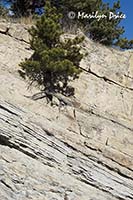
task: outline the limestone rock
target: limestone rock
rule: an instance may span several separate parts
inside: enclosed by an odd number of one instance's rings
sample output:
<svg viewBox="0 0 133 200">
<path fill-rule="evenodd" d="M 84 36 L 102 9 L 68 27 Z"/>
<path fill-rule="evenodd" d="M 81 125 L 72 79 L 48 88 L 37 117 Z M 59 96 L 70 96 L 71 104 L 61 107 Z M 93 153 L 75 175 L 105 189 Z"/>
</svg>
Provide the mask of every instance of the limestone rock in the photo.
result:
<svg viewBox="0 0 133 200">
<path fill-rule="evenodd" d="M 0 33 L 5 33 L 6 35 L 6 33 L 9 28 L 10 27 L 6 24 L 8 23 L 0 22 Z"/>
<path fill-rule="evenodd" d="M 82 72 L 79 79 L 74 81 L 72 84 L 75 88 L 75 97 L 67 98 L 60 96 L 54 98 L 54 106 L 49 105 L 45 99 L 41 98 L 35 101 L 35 99 L 29 97 L 36 96 L 41 91 L 33 86 L 29 90 L 27 80 L 23 80 L 18 74 L 19 64 L 22 60 L 32 55 L 27 39 L 24 39 L 23 33 L 27 35 L 26 28 L 16 24 L 11 24 L 7 35 L 4 28 L 0 33 L 0 199 L 5 200 L 91 200 L 129 200 L 133 199 L 133 101 L 133 76 L 132 63 L 133 51 L 127 51 L 123 52 L 97 44 L 86 38 L 82 45 L 83 51 L 88 51 L 88 56 L 81 62 Z M 59 103 L 58 98 L 66 102 L 66 106 L 58 107 Z M 2 26 L 0 23 L 0 31 Z"/>
</svg>

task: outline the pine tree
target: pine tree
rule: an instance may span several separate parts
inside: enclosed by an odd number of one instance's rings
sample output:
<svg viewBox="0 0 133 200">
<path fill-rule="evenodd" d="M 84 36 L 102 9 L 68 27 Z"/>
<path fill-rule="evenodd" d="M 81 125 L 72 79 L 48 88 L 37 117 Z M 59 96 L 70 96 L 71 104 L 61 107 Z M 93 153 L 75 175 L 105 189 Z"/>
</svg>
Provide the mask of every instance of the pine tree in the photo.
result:
<svg viewBox="0 0 133 200">
<path fill-rule="evenodd" d="M 74 1 L 69 0 L 67 1 L 63 0 L 57 1 L 59 0 L 50 0 L 56 5 L 57 9 L 62 11 L 63 15 L 63 21 L 66 27 L 66 24 L 70 24 L 70 28 L 74 23 L 78 24 L 78 26 L 83 28 L 86 33 L 90 38 L 103 44 L 109 46 L 111 45 L 126 49 L 133 48 L 132 39 L 131 41 L 126 38 L 121 37 L 125 31 L 123 27 L 119 23 L 124 19 L 120 18 L 114 20 L 110 20 L 107 18 L 100 20 L 99 21 L 95 19 L 77 19 L 77 17 L 73 19 L 72 20 L 68 18 L 68 13 L 73 10 L 77 15 L 78 11 L 80 11 L 86 13 L 90 13 L 98 11 L 99 14 L 105 14 L 107 17 L 111 11 L 115 14 L 119 13 L 118 12 L 122 14 L 122 12 L 120 12 L 120 0 L 118 0 L 114 2 L 112 8 L 109 3 L 104 3 L 103 0 L 89 0 L 91 1 L 85 0 L 72 0 Z"/>
<path fill-rule="evenodd" d="M 6 0 L 11 3 L 11 9 L 13 12 L 15 16 L 16 17 L 20 17 L 24 16 L 26 17 L 30 15 L 35 13 L 36 8 L 42 8 L 44 6 L 45 2 L 44 0 Z"/>
<path fill-rule="evenodd" d="M 75 25 L 78 27 L 82 28 L 86 34 L 88 36 L 92 39 L 101 43 L 108 46 L 117 46 L 121 48 L 132 48 L 132 39 L 130 42 L 127 38 L 125 39 L 123 38 L 124 28 L 120 24 L 123 19 L 121 18 L 113 20 L 108 20 L 108 18 L 103 19 L 98 21 L 99 20 L 93 19 L 77 19 L 77 17 L 76 16 L 73 20 L 68 18 L 68 13 L 73 10 L 77 15 L 78 11 L 80 11 L 86 13 L 90 13 L 98 11 L 100 15 L 101 14 L 109 15 L 110 12 L 113 12 L 115 14 L 120 11 L 120 0 L 116 0 L 116 2 L 114 2 L 112 8 L 109 3 L 104 3 L 104 0 L 66 0 L 50 0 L 51 4 L 51 5 L 56 7 L 58 11 L 62 13 L 62 17 L 61 21 L 63 26 L 68 27 L 66 28 L 72 27 Z M 25 15 L 26 16 L 27 16 L 31 13 L 35 12 L 36 8 L 43 8 L 41 7 L 45 5 L 45 0 L 10 0 L 8 1 L 13 1 L 12 4 L 13 10 L 17 17 L 17 14 L 21 16 Z"/>
<path fill-rule="evenodd" d="M 34 52 L 31 58 L 24 61 L 20 65 L 25 74 L 32 82 L 36 82 L 40 85 L 44 86 L 44 92 L 56 92 L 61 93 L 67 95 L 68 89 L 68 82 L 70 78 L 73 79 L 77 78 L 81 71 L 79 67 L 81 59 L 84 57 L 80 52 L 80 48 L 78 44 L 79 44 L 83 41 L 83 37 L 76 37 L 73 40 L 69 39 L 65 40 L 61 40 L 62 28 L 61 30 L 60 21 L 61 15 L 57 11 L 55 7 L 51 7 L 50 2 L 46 1 L 45 9 L 45 13 L 37 20 L 36 26 L 33 26 L 29 31 L 32 39 L 30 40 L 31 47 L 34 51 Z"/>
<path fill-rule="evenodd" d="M 113 19 L 109 20 L 109 17 L 106 18 L 98 21 L 97 20 L 93 20 L 91 23 L 90 29 L 90 33 L 93 40 L 100 41 L 100 43 L 110 46 L 111 45 L 116 45 L 118 40 L 119 40 L 121 36 L 124 32 L 124 27 L 122 27 L 119 25 L 122 19 L 118 18 L 119 19 Z M 110 11 L 111 12 L 115 14 L 119 11 L 120 7 L 120 1 L 118 0 L 118 1 L 114 3 L 112 8 L 110 8 L 109 4 L 102 4 L 100 12 L 105 15 L 108 16 L 109 16 Z"/>
</svg>

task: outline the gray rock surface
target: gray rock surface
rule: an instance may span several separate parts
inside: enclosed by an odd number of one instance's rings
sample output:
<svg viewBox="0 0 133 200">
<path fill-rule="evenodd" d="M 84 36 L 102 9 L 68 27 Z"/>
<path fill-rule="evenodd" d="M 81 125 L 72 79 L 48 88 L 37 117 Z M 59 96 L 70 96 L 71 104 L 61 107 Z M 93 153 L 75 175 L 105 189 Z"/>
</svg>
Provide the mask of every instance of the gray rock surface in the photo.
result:
<svg viewBox="0 0 133 200">
<path fill-rule="evenodd" d="M 83 71 L 79 79 L 72 83 L 76 90 L 74 98 L 67 98 L 67 106 L 59 108 L 55 105 L 59 103 L 55 100 L 56 104 L 52 107 L 46 102 L 45 98 L 35 101 L 29 97 L 38 93 L 40 88 L 33 87 L 28 89 L 28 81 L 21 78 L 18 73 L 19 63 L 26 57 L 30 57 L 32 53 L 29 47 L 27 34 L 25 27 L 18 28 L 20 24 L 12 24 L 0 23 L 0 199 L 5 200 L 107 200 L 129 200 L 133 199 L 133 51 L 127 51 L 123 52 L 111 48 L 107 48 L 86 38 L 83 44 L 83 51 L 88 52 L 88 56 L 81 62 L 81 67 Z M 68 37 L 67 33 L 64 37 Z"/>
</svg>

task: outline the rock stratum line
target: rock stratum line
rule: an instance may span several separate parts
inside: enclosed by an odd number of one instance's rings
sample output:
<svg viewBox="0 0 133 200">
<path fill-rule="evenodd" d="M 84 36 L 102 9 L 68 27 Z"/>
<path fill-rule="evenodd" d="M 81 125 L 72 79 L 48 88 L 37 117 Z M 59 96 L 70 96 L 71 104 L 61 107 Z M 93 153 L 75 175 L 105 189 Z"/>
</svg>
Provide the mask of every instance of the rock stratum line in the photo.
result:
<svg viewBox="0 0 133 200">
<path fill-rule="evenodd" d="M 54 98 L 55 105 L 52 107 L 46 102 L 45 98 L 40 98 L 36 101 L 28 96 L 36 96 L 40 91 L 34 87 L 27 89 L 28 83 L 19 76 L 18 71 L 20 61 L 26 57 L 30 57 L 33 52 L 29 49 L 27 28 L 19 24 L 9 24 L 4 22 L 0 22 L 0 199 L 5 200 L 91 200 L 129 200 L 133 199 L 133 51 L 127 51 L 123 52 L 97 44 L 86 38 L 82 45 L 83 51 L 88 52 L 88 56 L 81 62 L 81 68 L 84 69 L 79 79 L 71 83 L 75 88 L 75 97 L 66 99 L 62 96 L 59 98 L 66 102 L 66 107 L 58 108 L 58 93 Z M 64 37 L 73 37 L 73 35 L 65 34 Z"/>
</svg>

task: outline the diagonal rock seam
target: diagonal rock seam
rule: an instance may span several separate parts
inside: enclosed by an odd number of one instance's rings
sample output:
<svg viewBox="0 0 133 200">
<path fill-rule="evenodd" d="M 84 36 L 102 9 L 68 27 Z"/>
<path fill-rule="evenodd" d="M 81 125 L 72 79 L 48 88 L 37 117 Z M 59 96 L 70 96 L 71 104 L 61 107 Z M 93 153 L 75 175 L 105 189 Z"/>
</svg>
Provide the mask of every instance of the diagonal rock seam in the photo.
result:
<svg viewBox="0 0 133 200">
<path fill-rule="evenodd" d="M 122 85 L 117 82 L 112 80 L 105 76 L 101 76 L 91 70 L 91 68 L 90 68 L 87 70 L 80 66 L 81 70 L 83 70 L 83 71 L 91 74 L 98 78 L 102 79 L 106 82 L 117 85 L 118 86 L 128 90 L 133 91 L 133 88 L 132 88 L 125 86 Z M 7 36 L 13 37 L 11 34 L 9 34 L 10 27 L 6 27 L 6 30 L 4 31 L 0 31 L 0 34 L 9 35 Z M 22 39 L 15 37 L 14 38 L 19 41 L 20 41 L 24 42 L 28 44 L 30 43 Z M 128 76 L 130 75 L 125 75 L 125 76 L 130 78 L 133 79 L 133 77 Z"/>
<path fill-rule="evenodd" d="M 67 155 L 67 159 L 69 158 L 70 160 L 67 161 L 70 168 L 69 171 L 70 174 L 75 177 L 79 180 L 85 182 L 85 183 L 93 186 L 94 187 L 98 188 L 98 189 L 111 194 L 112 195 L 113 195 L 112 191 L 115 191 L 116 192 L 115 196 L 119 199 L 123 200 L 126 199 L 132 199 L 133 195 L 131 191 L 130 190 L 130 186 L 128 189 L 128 185 L 125 185 L 125 190 L 129 191 L 129 194 L 121 194 L 121 192 L 115 190 L 116 185 L 122 184 L 121 183 L 122 180 L 120 176 L 118 180 L 117 180 L 113 174 L 112 179 L 112 181 L 115 180 L 115 187 L 113 185 L 108 186 L 104 183 L 100 183 L 96 176 L 91 174 L 95 174 L 98 169 L 99 172 L 97 173 L 104 174 L 106 170 L 107 175 L 108 174 L 108 170 L 102 169 L 101 164 L 98 164 L 88 158 L 85 158 L 86 162 L 86 166 L 87 164 L 88 163 L 91 167 L 91 165 L 96 169 L 91 171 L 88 167 L 88 170 L 85 169 L 85 172 L 83 166 L 84 160 L 85 159 L 80 158 L 80 155 L 79 153 L 79 157 L 76 158 L 78 160 L 79 164 L 80 165 L 74 166 L 73 162 L 75 159 L 75 157 L 71 158 L 71 159 Z M 26 149 L 30 148 L 29 147 L 29 145 L 23 145 L 23 141 L 21 145 L 21 140 L 15 139 L 15 136 L 13 136 L 13 142 L 12 139 L 12 134 L 11 132 L 9 137 L 8 137 L 4 135 L 4 131 L 1 130 L 0 133 L 1 133 L 0 138 L 0 144 L 3 145 L 9 146 L 10 148 L 14 148 L 35 159 L 41 159 L 42 162 L 46 159 L 48 158 L 43 151 L 43 153 L 39 152 L 39 155 L 37 152 L 33 153 L 34 151 L 34 149 L 32 146 L 31 151 L 32 153 L 29 153 Z M 56 161 L 49 153 L 49 160 L 50 164 L 48 165 L 54 167 L 53 162 L 60 166 L 58 159 Z M 56 146 L 54 145 L 53 140 L 51 144 L 47 144 L 50 148 L 54 148 L 54 151 L 56 148 L 54 147 L 57 147 L 57 152 L 59 149 L 58 150 L 58 145 Z M 9 108 L 8 109 L 4 109 L 6 113 L 7 115 L 8 113 L 12 115 Z M 29 132 L 23 128 L 23 131 L 25 131 L 27 135 L 31 133 Z M 50 134 L 48 131 L 48 135 L 52 136 L 53 139 L 53 134 Z M 104 170 L 104 173 L 101 173 L 99 170 Z M 3 109 L 4 107 L 5 106 L 1 106 L 0 109 Z M 60 151 L 59 152 L 64 154 L 62 151 L 63 149 Z M 46 143 L 47 137 L 45 137 L 45 141 Z M 72 152 L 76 150 L 72 148 Z M 36 136 L 39 134 L 35 132 Z M 44 161 L 44 164 L 48 163 L 47 162 Z M 71 153 L 74 154 L 76 154 L 76 152 Z M 81 164 L 82 162 L 82 167 L 80 166 Z M 28 123 L 26 126 L 28 127 Z M 71 146 L 67 146 L 68 148 Z M 119 183 L 119 179 L 121 180 Z M 123 185 L 124 187 L 124 183 L 123 181 Z M 18 115 L 15 116 L 18 117 Z M 9 125 L 12 126 L 12 124 Z M 37 140 L 39 139 L 37 138 L 36 138 Z M 122 178 L 125 179 L 127 178 Z"/>
<path fill-rule="evenodd" d="M 99 79 L 101 79 L 105 81 L 106 82 L 111 83 L 109 84 L 114 84 L 118 86 L 128 90 L 133 91 L 133 88 L 127 87 L 120 84 L 110 79 L 105 76 L 101 76 L 92 71 L 90 67 L 88 70 L 83 68 L 84 67 L 80 67 L 81 70 L 87 73 L 91 74 Z M 128 76 L 124 75 L 127 77 L 130 77 Z"/>
<path fill-rule="evenodd" d="M 0 198 L 3 200 L 27 200 L 31 199 L 36 200 L 63 200 L 66 198 L 69 200 L 118 200 L 129 200 L 133 199 L 133 163 L 132 156 L 133 150 L 132 146 L 133 132 L 133 126 L 132 122 L 133 118 L 132 112 L 133 108 L 132 101 L 133 97 L 132 76 L 132 52 L 121 52 L 111 49 L 106 48 L 94 43 L 86 38 L 83 48 L 90 54 L 81 64 L 82 73 L 78 80 L 74 81 L 71 85 L 75 87 L 75 95 L 73 98 L 65 97 L 59 94 L 54 94 L 55 103 L 58 103 L 57 98 L 65 105 L 59 109 L 56 104 L 51 108 L 35 88 L 32 92 L 26 90 L 26 82 L 19 77 L 17 72 L 19 64 L 23 58 L 32 56 L 26 31 L 27 27 L 22 26 L 18 24 L 0 24 L 0 56 L 1 60 L 0 65 L 0 133 Z"/>
</svg>

